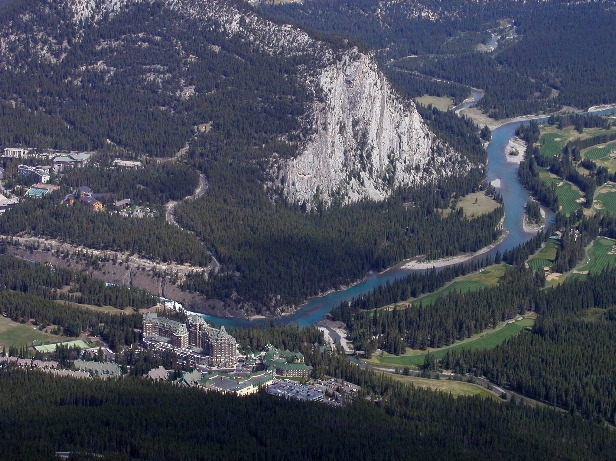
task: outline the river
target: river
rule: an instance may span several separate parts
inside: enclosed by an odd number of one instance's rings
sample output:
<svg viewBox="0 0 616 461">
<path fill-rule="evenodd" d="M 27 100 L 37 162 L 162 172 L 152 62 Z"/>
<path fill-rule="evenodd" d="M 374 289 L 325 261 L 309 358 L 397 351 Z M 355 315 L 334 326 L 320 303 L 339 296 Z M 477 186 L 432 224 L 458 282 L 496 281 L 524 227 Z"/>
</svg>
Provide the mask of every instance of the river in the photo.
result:
<svg viewBox="0 0 616 461">
<path fill-rule="evenodd" d="M 505 124 L 493 130 L 491 140 L 487 148 L 488 165 L 487 172 L 488 183 L 500 179 L 500 191 L 503 197 L 505 212 L 504 229 L 507 233 L 506 238 L 488 252 L 472 258 L 478 259 L 511 249 L 531 239 L 536 234 L 525 232 L 523 224 L 524 206 L 531 197 L 520 183 L 517 176 L 518 164 L 507 161 L 506 148 L 510 139 L 514 136 L 517 127 L 529 121 L 518 121 Z M 292 324 L 302 327 L 313 324 L 319 321 L 336 306 L 342 302 L 364 295 L 376 287 L 405 276 L 418 269 L 403 269 L 398 265 L 378 274 L 370 274 L 361 282 L 347 289 L 333 292 L 326 295 L 309 299 L 307 303 L 294 313 L 280 318 L 251 320 L 239 318 L 222 318 L 202 314 L 203 318 L 209 323 L 219 326 L 223 325 L 227 328 L 239 328 L 263 325 L 272 322 L 277 325 Z M 458 110 L 475 104 L 483 95 L 483 91 L 472 89 L 472 97 L 453 110 Z M 548 209 L 546 213 L 546 222 L 551 223 L 554 216 Z M 608 110 L 593 112 L 593 114 L 605 114 L 614 112 L 614 108 Z M 541 118 L 537 122 L 545 122 L 548 118 Z"/>
</svg>

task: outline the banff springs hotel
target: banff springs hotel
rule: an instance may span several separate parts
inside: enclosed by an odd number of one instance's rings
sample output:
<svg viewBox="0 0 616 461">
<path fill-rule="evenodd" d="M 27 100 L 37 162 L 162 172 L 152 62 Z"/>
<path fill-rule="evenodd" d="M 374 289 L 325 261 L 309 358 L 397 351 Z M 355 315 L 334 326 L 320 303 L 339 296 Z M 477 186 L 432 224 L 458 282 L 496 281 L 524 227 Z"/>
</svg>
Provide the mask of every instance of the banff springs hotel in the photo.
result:
<svg viewBox="0 0 616 461">
<path fill-rule="evenodd" d="M 224 326 L 219 329 L 210 326 L 200 317 L 196 315 L 190 315 L 185 323 L 180 322 L 161 317 L 154 313 L 146 313 L 143 318 L 143 332 L 144 340 L 149 347 L 172 347 L 181 351 L 196 363 L 220 368 L 231 367 L 235 365 L 238 356 L 236 340 L 224 330 Z"/>
</svg>

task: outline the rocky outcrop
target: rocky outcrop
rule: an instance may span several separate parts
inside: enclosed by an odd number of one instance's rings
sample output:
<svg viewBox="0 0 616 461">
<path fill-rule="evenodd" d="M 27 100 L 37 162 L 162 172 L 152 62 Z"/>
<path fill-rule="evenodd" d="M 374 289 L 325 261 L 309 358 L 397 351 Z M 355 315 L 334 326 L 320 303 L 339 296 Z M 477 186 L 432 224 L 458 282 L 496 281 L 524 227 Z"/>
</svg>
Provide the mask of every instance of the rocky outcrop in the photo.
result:
<svg viewBox="0 0 616 461">
<path fill-rule="evenodd" d="M 297 58 L 296 74 L 289 77 L 307 89 L 312 98 L 301 121 L 301 133 L 288 133 L 288 139 L 299 140 L 297 154 L 292 158 L 273 157 L 270 162 L 268 187 L 273 198 L 280 194 L 288 201 L 312 208 L 317 204 L 350 203 L 365 199 L 384 200 L 398 187 L 422 184 L 452 175 L 463 174 L 471 168 L 462 157 L 434 136 L 428 129 L 411 101 L 405 100 L 393 90 L 371 55 L 315 39 L 299 27 L 271 22 L 243 3 L 223 0 L 163 0 L 160 4 L 178 20 L 195 27 L 213 30 L 222 35 L 249 43 L 255 51 L 290 59 Z M 41 38 L 11 35 L 6 28 L 4 35 L 29 42 L 28 48 L 37 49 L 41 59 L 51 63 L 62 61 L 71 43 L 77 43 L 86 27 L 92 27 L 108 15 L 117 14 L 136 4 L 147 3 L 151 0 L 46 0 L 41 3 L 36 29 Z M 178 42 L 177 57 L 183 64 L 179 71 L 163 65 L 145 67 L 134 85 L 157 83 L 158 88 L 183 101 L 198 97 L 198 90 L 184 81 L 190 74 L 191 56 L 187 56 Z M 53 14 L 59 17 L 69 17 L 72 41 L 65 40 L 59 35 L 48 40 L 43 38 L 51 33 L 44 18 Z M 78 85 L 82 73 L 88 70 L 102 73 L 105 79 L 111 78 L 115 69 L 107 66 L 103 55 L 100 61 L 82 65 L 69 80 Z M 101 42 L 99 49 L 108 49 L 111 56 L 126 37 L 114 41 Z M 156 30 L 144 30 L 135 40 L 143 35 L 154 41 L 158 39 Z M 8 48 L 4 54 L 6 66 L 16 65 Z M 32 13 L 23 13 L 20 19 L 32 25 Z M 142 44 L 148 47 L 148 41 L 144 39 Z"/>
<path fill-rule="evenodd" d="M 310 81 L 314 89 L 323 95 L 313 103 L 310 119 L 312 134 L 303 144 L 297 157 L 289 160 L 274 160 L 272 167 L 274 183 L 291 202 L 304 203 L 310 208 L 319 201 L 327 205 L 335 201 L 347 203 L 365 199 L 382 200 L 389 196 L 397 187 L 415 185 L 452 175 L 466 172 L 471 167 L 458 154 L 439 140 L 429 131 L 412 101 L 406 101 L 395 93 L 371 56 L 350 50 L 334 63 L 325 67 Z"/>
</svg>

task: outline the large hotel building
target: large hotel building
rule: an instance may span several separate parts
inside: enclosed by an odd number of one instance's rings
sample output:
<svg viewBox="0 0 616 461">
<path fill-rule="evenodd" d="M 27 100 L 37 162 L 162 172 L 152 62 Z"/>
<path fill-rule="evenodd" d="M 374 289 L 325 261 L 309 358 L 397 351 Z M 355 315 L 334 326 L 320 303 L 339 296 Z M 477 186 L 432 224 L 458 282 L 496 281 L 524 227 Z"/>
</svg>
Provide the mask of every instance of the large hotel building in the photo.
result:
<svg viewBox="0 0 616 461">
<path fill-rule="evenodd" d="M 224 326 L 219 329 L 214 328 L 206 323 L 202 318 L 196 315 L 190 315 L 185 323 L 176 321 L 161 317 L 154 313 L 146 313 L 143 317 L 143 336 L 146 343 L 148 338 L 155 339 L 165 338 L 172 346 L 181 349 L 191 346 L 202 350 L 202 354 L 209 357 L 209 366 L 228 367 L 235 364 L 238 356 L 236 340 L 224 330 Z"/>
</svg>

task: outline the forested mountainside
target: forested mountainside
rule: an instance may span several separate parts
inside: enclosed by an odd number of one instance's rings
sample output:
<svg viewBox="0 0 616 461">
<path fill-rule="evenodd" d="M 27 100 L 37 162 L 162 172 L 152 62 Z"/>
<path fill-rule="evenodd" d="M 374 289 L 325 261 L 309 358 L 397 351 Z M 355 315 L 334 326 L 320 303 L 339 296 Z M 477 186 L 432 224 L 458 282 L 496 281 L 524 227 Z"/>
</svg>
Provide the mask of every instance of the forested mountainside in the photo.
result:
<svg viewBox="0 0 616 461">
<path fill-rule="evenodd" d="M 194 127 L 211 121 L 214 132 L 226 132 L 250 150 L 241 160 L 258 162 L 265 171 L 263 180 L 291 202 L 313 206 L 318 199 L 328 204 L 336 197 L 344 203 L 368 198 L 381 200 L 390 195 L 395 187 L 423 184 L 436 178 L 466 173 L 471 168 L 461 155 L 433 136 L 411 103 L 393 91 L 371 56 L 347 45 L 322 42 L 295 27 L 275 24 L 257 15 L 241 2 L 150 1 L 92 2 L 65 2 L 58 1 L 18 2 L 6 7 L 0 35 L 4 38 L 0 56 L 5 117 L 11 118 L 11 108 L 28 112 L 33 124 L 45 124 L 47 116 L 71 128 L 61 142 L 64 129 L 54 135 L 51 131 L 29 141 L 43 147 L 102 148 L 114 143 L 135 155 L 170 156 L 180 149 L 190 137 Z M 19 142 L 31 132 L 25 120 L 12 127 L 13 142 Z"/>
<path fill-rule="evenodd" d="M 218 275 L 207 279 L 200 272 L 185 282 L 184 288 L 253 313 L 277 313 L 311 295 L 355 281 L 370 271 L 419 254 L 437 257 L 480 249 L 497 238 L 502 209 L 482 219 L 470 220 L 455 212 L 444 218 L 436 209 L 450 207 L 451 199 L 482 188 L 486 157 L 473 125 L 452 115 L 423 110 L 394 90 L 373 56 L 345 40 L 273 21 L 241 1 L 98 1 L 13 0 L 0 9 L 0 119 L 3 125 L 0 141 L 5 146 L 95 150 L 100 160 L 116 157 L 146 159 L 144 173 L 103 171 L 105 163 L 60 177 L 59 183 L 72 188 L 85 181 L 103 193 L 122 191 L 123 196 L 160 206 L 166 200 L 178 200 L 180 194 L 157 194 L 148 190 L 155 182 L 165 188 L 183 176 L 190 185 L 197 176 L 181 168 L 173 168 L 175 179 L 169 183 L 155 179 L 162 170 L 147 159 L 181 163 L 206 175 L 208 188 L 203 197 L 178 204 L 175 215 L 182 228 L 194 232 L 223 265 Z M 3 233 L 22 233 L 61 239 L 83 245 L 95 234 L 107 234 L 114 249 L 125 252 L 128 241 L 139 241 L 142 254 L 168 261 L 204 261 L 204 249 L 196 240 L 181 233 L 182 255 L 173 255 L 179 245 L 165 245 L 164 256 L 151 246 L 161 232 L 166 242 L 176 231 L 158 220 L 144 221 L 149 231 L 139 236 L 138 226 L 128 226 L 120 239 L 116 237 L 122 218 L 96 218 L 77 210 L 79 222 L 95 232 L 64 232 L 58 218 L 67 214 L 50 203 L 36 205 L 20 204 L 0 223 Z M 27 221 L 30 208 L 37 208 L 35 225 Z"/>
<path fill-rule="evenodd" d="M 302 3 L 266 7 L 267 11 L 286 20 L 360 40 L 369 47 L 378 51 L 393 79 L 413 97 L 424 93 L 450 96 L 462 100 L 458 86 L 433 79 L 440 78 L 486 90 L 486 95 L 478 105 L 490 115 L 499 118 L 557 109 L 565 105 L 582 108 L 616 101 L 616 93 L 609 77 L 616 70 L 614 23 L 616 15 L 612 2 L 506 1 L 467 2 L 458 0 L 445 4 L 428 0 L 419 2 L 391 0 L 307 0 Z M 493 50 L 485 46 L 493 35 L 498 44 Z"/>
<path fill-rule="evenodd" d="M 610 459 L 616 440 L 610 430 L 575 417 L 548 409 L 532 408 L 475 397 L 454 398 L 448 395 L 414 388 L 351 365 L 346 371 L 354 374 L 371 397 L 379 395 L 377 403 L 362 398 L 341 408 L 333 408 L 324 404 L 277 398 L 264 394 L 241 397 L 185 388 L 167 383 L 157 383 L 139 378 L 85 380 L 55 377 L 38 371 L 10 370 L 0 372 L 0 438 L 3 448 L 0 459 L 50 459 L 54 452 L 70 451 L 75 459 L 151 459 L 155 460 L 282 459 L 423 459 L 427 456 L 437 459 L 494 459 L 495 455 L 525 459 Z M 341 361 L 324 356 L 323 368 L 329 371 Z M 33 430 L 37 425 L 44 426 L 44 431 Z"/>
</svg>

